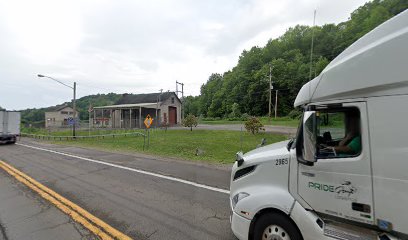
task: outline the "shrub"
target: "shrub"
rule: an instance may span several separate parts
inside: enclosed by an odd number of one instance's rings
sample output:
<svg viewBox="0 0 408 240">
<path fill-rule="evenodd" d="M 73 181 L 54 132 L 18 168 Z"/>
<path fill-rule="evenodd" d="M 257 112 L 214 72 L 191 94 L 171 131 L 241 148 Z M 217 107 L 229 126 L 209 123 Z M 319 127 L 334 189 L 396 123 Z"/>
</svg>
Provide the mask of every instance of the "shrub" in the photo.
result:
<svg viewBox="0 0 408 240">
<path fill-rule="evenodd" d="M 230 117 L 225 120 L 232 121 L 242 121 L 244 120 L 240 117 Z"/>
<path fill-rule="evenodd" d="M 246 113 L 243 113 L 241 117 L 242 120 L 245 121 L 249 119 L 250 117 L 250 115 Z"/>
<path fill-rule="evenodd" d="M 245 127 L 247 131 L 253 133 L 251 134 L 255 134 L 259 132 L 259 130 L 266 130 L 263 128 L 264 126 L 260 121 L 258 118 L 254 117 L 250 117 L 245 123 Z"/>
<path fill-rule="evenodd" d="M 170 126 L 168 122 L 166 121 L 164 121 L 160 124 L 161 128 L 164 128 L 167 133 L 168 126 L 169 127 Z"/>
<path fill-rule="evenodd" d="M 197 127 L 198 121 L 197 117 L 193 116 L 195 115 L 189 114 L 188 116 L 184 118 L 182 122 L 183 126 L 188 127 L 190 127 L 191 132 L 192 130 L 192 126 Z"/>
<path fill-rule="evenodd" d="M 169 122 L 167 120 L 167 116 L 165 115 L 163 120 L 161 124 L 160 124 L 162 128 L 165 128 L 165 131 L 166 133 L 169 126 Z"/>
<path fill-rule="evenodd" d="M 206 121 L 217 121 L 222 119 L 219 117 L 204 117 L 199 120 Z"/>
</svg>

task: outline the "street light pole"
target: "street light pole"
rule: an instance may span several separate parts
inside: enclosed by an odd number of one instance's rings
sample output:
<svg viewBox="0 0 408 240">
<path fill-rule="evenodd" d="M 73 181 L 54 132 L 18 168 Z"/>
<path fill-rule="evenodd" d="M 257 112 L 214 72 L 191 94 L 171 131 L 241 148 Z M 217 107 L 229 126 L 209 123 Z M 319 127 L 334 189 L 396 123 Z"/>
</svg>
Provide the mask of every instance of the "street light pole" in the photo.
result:
<svg viewBox="0 0 408 240">
<path fill-rule="evenodd" d="M 74 120 L 73 129 L 73 136 L 75 139 L 76 133 L 76 123 L 77 125 L 76 116 L 76 82 L 74 82 L 73 89 L 73 116 Z M 275 119 L 276 117 L 276 111 L 275 113 Z"/>
<path fill-rule="evenodd" d="M 64 83 L 59 80 L 52 77 L 43 75 L 41 74 L 37 74 L 38 77 L 43 78 L 43 77 L 48 78 L 57 82 L 63 85 L 72 89 L 73 89 L 73 116 L 74 120 L 73 129 L 73 136 L 75 139 L 76 133 L 76 82 L 74 82 L 73 87 L 70 86 Z"/>
</svg>

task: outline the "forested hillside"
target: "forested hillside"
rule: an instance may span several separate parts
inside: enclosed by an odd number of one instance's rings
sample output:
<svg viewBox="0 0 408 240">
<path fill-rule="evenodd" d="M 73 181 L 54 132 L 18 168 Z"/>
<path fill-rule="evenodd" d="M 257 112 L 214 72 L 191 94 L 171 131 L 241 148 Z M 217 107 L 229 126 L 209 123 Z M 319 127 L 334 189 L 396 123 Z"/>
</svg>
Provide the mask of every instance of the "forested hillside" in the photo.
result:
<svg viewBox="0 0 408 240">
<path fill-rule="evenodd" d="M 233 69 L 222 74 L 215 73 L 210 76 L 207 82 L 201 86 L 201 94 L 196 97 L 186 97 L 185 109 L 187 114 L 191 113 L 197 116 L 216 117 L 236 117 L 243 113 L 258 116 L 268 115 L 268 104 L 269 66 L 273 66 L 272 77 L 274 88 L 279 90 L 278 116 L 286 116 L 293 108 L 293 103 L 297 93 L 303 84 L 309 81 L 310 55 L 312 32 L 314 32 L 314 43 L 312 71 L 312 78 L 318 75 L 331 60 L 359 38 L 388 19 L 407 9 L 408 5 L 408 0 L 377 0 L 367 3 L 352 12 L 348 21 L 337 24 L 329 24 L 314 27 L 298 25 L 289 29 L 279 38 L 269 40 L 265 47 L 253 47 L 248 51 L 244 50 L 239 58 L 238 63 Z"/>
<path fill-rule="evenodd" d="M 88 120 L 88 113 L 89 105 L 98 106 L 111 105 L 118 101 L 122 94 L 108 93 L 110 94 L 102 94 L 92 95 L 86 96 L 76 100 L 77 111 L 78 110 L 80 114 L 80 118 L 83 120 Z M 33 123 L 40 122 L 38 123 L 44 122 L 45 114 L 46 111 L 52 111 L 52 109 L 56 107 L 54 106 L 51 107 L 35 109 L 27 109 L 21 111 L 22 115 L 22 123 Z M 72 106 L 71 102 L 67 102 L 60 105 L 67 105 Z"/>
</svg>

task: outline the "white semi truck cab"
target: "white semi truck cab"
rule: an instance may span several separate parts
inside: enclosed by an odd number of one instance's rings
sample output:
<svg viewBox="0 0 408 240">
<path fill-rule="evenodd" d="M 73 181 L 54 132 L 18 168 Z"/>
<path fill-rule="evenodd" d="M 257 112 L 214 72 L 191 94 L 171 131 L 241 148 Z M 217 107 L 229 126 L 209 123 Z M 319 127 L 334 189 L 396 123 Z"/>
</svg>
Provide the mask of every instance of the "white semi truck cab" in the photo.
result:
<svg viewBox="0 0 408 240">
<path fill-rule="evenodd" d="M 320 75 L 303 86 L 298 94 L 294 106 L 303 108 L 304 112 L 295 138 L 287 141 L 265 146 L 244 154 L 238 153 L 237 158 L 232 170 L 230 187 L 231 225 L 233 233 L 241 240 L 246 239 L 292 239 L 341 239 L 364 240 L 408 239 L 408 53 L 408 9 L 378 27 L 361 38 L 344 51 L 325 68 Z"/>
</svg>

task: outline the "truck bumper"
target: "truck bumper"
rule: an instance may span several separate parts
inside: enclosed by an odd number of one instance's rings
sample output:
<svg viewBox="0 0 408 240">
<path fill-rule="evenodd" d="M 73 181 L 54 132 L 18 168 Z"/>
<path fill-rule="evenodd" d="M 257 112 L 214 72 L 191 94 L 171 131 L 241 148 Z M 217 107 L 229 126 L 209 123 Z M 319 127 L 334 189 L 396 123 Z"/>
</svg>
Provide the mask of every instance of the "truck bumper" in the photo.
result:
<svg viewBox="0 0 408 240">
<path fill-rule="evenodd" d="M 232 231 L 237 238 L 241 240 L 247 240 L 251 221 L 245 218 L 240 216 L 233 211 L 232 210 L 231 221 L 231 227 Z"/>
<path fill-rule="evenodd" d="M 14 135 L 0 135 L 0 144 L 15 143 L 16 141 L 16 136 Z"/>
</svg>

